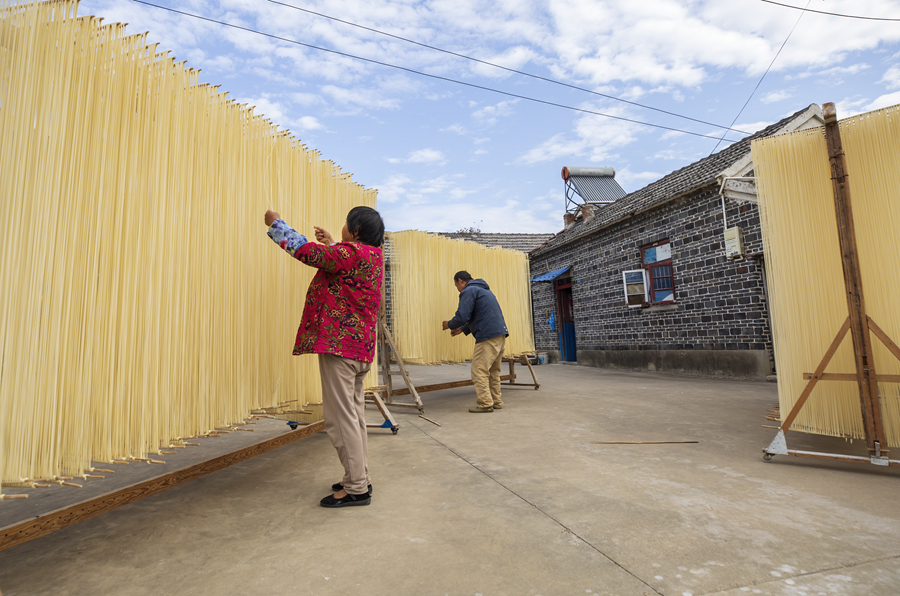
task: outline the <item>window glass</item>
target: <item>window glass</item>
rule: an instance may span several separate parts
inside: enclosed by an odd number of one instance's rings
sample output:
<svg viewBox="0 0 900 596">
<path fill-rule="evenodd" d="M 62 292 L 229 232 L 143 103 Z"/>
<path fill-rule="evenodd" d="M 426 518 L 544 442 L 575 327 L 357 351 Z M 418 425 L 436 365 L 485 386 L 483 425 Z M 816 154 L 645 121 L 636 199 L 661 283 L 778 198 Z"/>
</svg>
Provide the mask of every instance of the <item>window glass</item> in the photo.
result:
<svg viewBox="0 0 900 596">
<path fill-rule="evenodd" d="M 642 248 L 642 259 L 644 268 L 649 274 L 649 299 L 651 303 L 671 302 L 675 300 L 674 289 L 674 280 L 671 256 L 671 245 L 667 240 L 653 246 Z"/>
</svg>

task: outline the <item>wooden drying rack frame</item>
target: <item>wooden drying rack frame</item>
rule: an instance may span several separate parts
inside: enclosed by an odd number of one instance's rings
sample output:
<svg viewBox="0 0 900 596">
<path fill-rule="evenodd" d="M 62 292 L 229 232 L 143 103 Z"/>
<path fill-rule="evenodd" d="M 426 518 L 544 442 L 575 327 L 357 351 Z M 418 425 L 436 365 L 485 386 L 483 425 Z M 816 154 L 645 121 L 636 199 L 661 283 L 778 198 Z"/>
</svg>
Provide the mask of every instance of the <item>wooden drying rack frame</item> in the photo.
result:
<svg viewBox="0 0 900 596">
<path fill-rule="evenodd" d="M 900 382 L 900 375 L 877 375 L 873 355 L 871 334 L 875 335 L 899 361 L 900 348 L 866 313 L 846 163 L 834 103 L 826 103 L 823 107 L 825 131 L 831 174 L 839 241 L 849 314 L 815 371 L 802 374 L 808 382 L 769 446 L 763 449 L 763 460 L 769 463 L 774 455 L 789 455 L 869 463 L 882 466 L 900 466 L 900 461 L 889 459 L 885 437 L 878 390 L 878 382 Z M 819 381 L 856 381 L 858 385 L 865 433 L 869 457 L 791 450 L 787 448 L 785 435 Z M 828 373 L 824 372 L 849 330 L 852 339 L 857 373 Z"/>
<path fill-rule="evenodd" d="M 399 351 L 388 328 L 387 323 L 384 298 L 382 304 L 378 324 L 378 347 L 381 360 L 380 366 L 383 384 L 366 390 L 366 402 L 374 404 L 385 418 L 384 424 L 366 424 L 370 428 L 390 428 L 395 435 L 400 426 L 389 412 L 388 406 L 418 409 L 420 414 L 424 414 L 424 405 L 419 395 L 421 393 L 474 385 L 473 380 L 465 380 L 426 385 L 415 386 L 409 376 Z M 514 357 L 504 357 L 502 361 L 508 363 L 509 374 L 500 376 L 501 384 L 509 386 L 529 386 L 537 390 L 540 386 L 527 354 Z M 516 363 L 525 363 L 532 377 L 533 383 L 516 383 L 517 376 L 514 369 Z M 393 374 L 400 374 L 407 388 L 394 389 L 392 379 Z M 393 401 L 395 396 L 412 395 L 414 403 Z M 391 367 L 391 353 L 398 363 L 399 372 L 392 372 Z"/>
</svg>

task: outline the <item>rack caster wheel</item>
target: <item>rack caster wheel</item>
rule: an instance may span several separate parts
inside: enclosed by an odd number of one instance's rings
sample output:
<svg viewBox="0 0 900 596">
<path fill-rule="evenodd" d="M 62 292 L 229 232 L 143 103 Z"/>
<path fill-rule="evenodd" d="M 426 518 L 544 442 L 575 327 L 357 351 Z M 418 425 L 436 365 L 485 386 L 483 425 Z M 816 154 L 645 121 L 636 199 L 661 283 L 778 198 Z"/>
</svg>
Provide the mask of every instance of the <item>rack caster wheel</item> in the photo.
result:
<svg viewBox="0 0 900 596">
<path fill-rule="evenodd" d="M 535 386 L 534 389 L 537 390 L 539 389 L 539 386 Z"/>
<path fill-rule="evenodd" d="M 290 421 L 287 423 L 290 428 L 292 431 L 297 429 L 299 425 L 297 422 Z"/>
<path fill-rule="evenodd" d="M 418 409 L 419 414 L 424 414 L 424 408 L 419 408 L 421 409 Z"/>
<path fill-rule="evenodd" d="M 393 427 L 392 426 L 391 431 L 393 435 L 397 435 L 398 431 L 399 431 L 399 427 Z"/>
<path fill-rule="evenodd" d="M 765 453 L 763 457 L 763 461 L 767 463 L 771 462 L 773 458 L 773 455 L 769 453 Z"/>
</svg>

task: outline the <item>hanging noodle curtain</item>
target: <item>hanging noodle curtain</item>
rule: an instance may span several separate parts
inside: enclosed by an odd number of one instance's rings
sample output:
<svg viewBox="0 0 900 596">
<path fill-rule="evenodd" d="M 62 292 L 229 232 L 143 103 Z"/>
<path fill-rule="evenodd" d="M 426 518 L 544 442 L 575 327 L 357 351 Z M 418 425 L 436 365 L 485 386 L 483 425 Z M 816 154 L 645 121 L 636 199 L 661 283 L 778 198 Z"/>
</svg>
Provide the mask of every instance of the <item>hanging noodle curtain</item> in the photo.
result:
<svg viewBox="0 0 900 596">
<path fill-rule="evenodd" d="M 514 355 L 535 351 L 534 344 L 528 258 L 524 253 L 497 247 L 489 248 L 479 244 L 414 230 L 390 233 L 391 256 L 390 261 L 391 317 L 394 337 L 404 361 L 421 364 L 456 363 L 471 359 L 474 345 L 474 337 L 462 335 L 451 337 L 449 331 L 442 331 L 440 322 L 452 318 L 458 306 L 459 294 L 453 283 L 454 273 L 465 269 L 475 278 L 484 278 L 499 301 L 509 332 L 505 354 Z"/>
<path fill-rule="evenodd" d="M 751 145 L 759 195 L 781 412 L 786 416 L 808 382 L 801 375 L 815 370 L 848 314 L 837 231 L 831 175 L 823 127 L 755 140 Z M 900 105 L 840 120 L 839 125 L 846 161 L 867 314 L 896 342 L 900 340 L 900 309 L 896 308 L 900 289 L 900 253 L 897 242 L 900 219 L 898 192 L 900 185 Z M 856 439 L 865 438 L 857 382 L 829 381 L 818 383 L 790 430 Z M 900 384 L 879 382 L 881 409 L 888 446 L 900 448 Z M 852 342 L 848 333 L 825 372 L 856 374 Z M 900 364 L 878 339 L 872 339 L 877 374 L 900 374 Z"/>
<path fill-rule="evenodd" d="M 0 0 L 0 345 L 0 479 L 8 484 L 83 472 L 94 461 L 107 461 L 154 452 L 173 441 L 244 419 L 252 409 L 297 400 L 297 406 L 321 400 L 315 356 L 290 357 L 312 269 L 289 258 L 267 238 L 262 216 L 266 208 L 276 209 L 293 226 L 311 237 L 313 223 L 337 233 L 353 205 L 375 206 L 376 192 L 352 182 L 351 177 L 247 106 L 232 102 L 216 87 L 198 82 L 199 72 L 146 44 L 145 35 L 126 35 L 124 26 L 77 15 L 76 1 L 15 4 Z"/>
</svg>

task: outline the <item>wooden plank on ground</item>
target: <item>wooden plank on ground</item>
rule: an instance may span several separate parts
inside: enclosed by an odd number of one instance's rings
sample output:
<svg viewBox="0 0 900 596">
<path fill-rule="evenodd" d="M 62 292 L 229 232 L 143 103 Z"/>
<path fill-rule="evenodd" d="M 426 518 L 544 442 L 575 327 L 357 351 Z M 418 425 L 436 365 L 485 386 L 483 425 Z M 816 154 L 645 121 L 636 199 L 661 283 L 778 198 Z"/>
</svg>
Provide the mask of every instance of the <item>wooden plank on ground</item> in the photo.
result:
<svg viewBox="0 0 900 596">
<path fill-rule="evenodd" d="M 428 385 L 416 386 L 416 390 L 420 393 L 468 386 L 472 386 L 473 382 L 469 380 L 450 382 Z M 410 390 L 401 388 L 399 389 L 395 389 L 393 393 L 395 395 L 408 395 Z M 500 381 L 508 381 L 512 377 L 509 375 L 500 376 Z"/>
<path fill-rule="evenodd" d="M 324 421 L 320 421 L 260 443 L 151 479 L 75 505 L 54 511 L 33 519 L 0 529 L 0 551 L 69 526 L 97 515 L 216 471 L 272 450 L 324 430 Z"/>
</svg>

